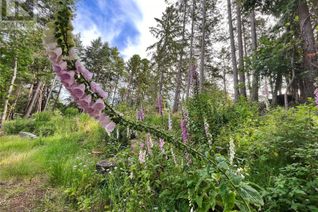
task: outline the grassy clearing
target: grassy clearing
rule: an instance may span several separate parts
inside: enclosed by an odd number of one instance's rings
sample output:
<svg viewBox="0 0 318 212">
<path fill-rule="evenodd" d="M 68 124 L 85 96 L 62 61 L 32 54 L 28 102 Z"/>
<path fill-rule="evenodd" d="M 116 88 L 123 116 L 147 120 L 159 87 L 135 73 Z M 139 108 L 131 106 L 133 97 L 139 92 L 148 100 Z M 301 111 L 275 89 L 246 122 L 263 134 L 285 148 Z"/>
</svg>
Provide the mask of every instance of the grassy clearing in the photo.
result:
<svg viewBox="0 0 318 212">
<path fill-rule="evenodd" d="M 76 185 L 83 185 L 96 175 L 95 168 L 96 161 L 102 159 L 90 153 L 95 149 L 104 152 L 108 152 L 104 140 L 105 134 L 95 122 L 85 116 L 80 116 L 64 120 L 64 126 L 62 120 L 54 118 L 52 122 L 57 121 L 55 125 L 49 124 L 46 126 L 54 126 L 54 129 L 46 128 L 47 131 L 54 132 L 50 136 L 33 139 L 22 138 L 15 135 L 0 136 L 0 211 L 6 211 L 31 209 L 37 211 L 71 211 L 72 200 L 65 197 L 72 195 L 72 188 Z M 10 126 L 12 130 L 15 128 Z M 22 126 L 20 127 L 26 129 Z"/>
</svg>

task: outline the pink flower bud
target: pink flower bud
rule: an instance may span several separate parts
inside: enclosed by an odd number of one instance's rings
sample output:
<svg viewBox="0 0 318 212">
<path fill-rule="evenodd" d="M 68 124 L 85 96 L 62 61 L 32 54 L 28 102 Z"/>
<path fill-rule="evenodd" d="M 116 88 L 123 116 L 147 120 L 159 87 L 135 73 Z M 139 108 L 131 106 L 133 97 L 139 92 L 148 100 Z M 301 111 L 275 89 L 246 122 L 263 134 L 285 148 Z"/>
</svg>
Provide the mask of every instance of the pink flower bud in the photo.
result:
<svg viewBox="0 0 318 212">
<path fill-rule="evenodd" d="M 76 68 L 77 71 L 82 74 L 82 75 L 87 81 L 91 81 L 93 77 L 93 73 L 92 73 L 85 68 L 80 62 L 78 59 L 75 64 Z"/>
<path fill-rule="evenodd" d="M 98 119 L 100 123 L 101 123 L 104 128 L 106 128 L 108 124 L 112 123 L 111 122 L 110 118 L 107 116 L 103 114 L 102 113 Z"/>
<path fill-rule="evenodd" d="M 59 48 L 56 48 L 52 50 L 48 50 L 49 59 L 54 63 L 56 63 L 60 61 L 62 54 L 62 50 L 59 46 Z"/>
<path fill-rule="evenodd" d="M 108 93 L 104 91 L 100 85 L 94 82 L 91 82 L 90 84 L 92 91 L 100 96 L 101 98 L 106 99 L 108 97 Z"/>
<path fill-rule="evenodd" d="M 116 125 L 114 122 L 110 122 L 105 128 L 105 130 L 109 133 L 110 133 L 115 129 Z"/>
</svg>

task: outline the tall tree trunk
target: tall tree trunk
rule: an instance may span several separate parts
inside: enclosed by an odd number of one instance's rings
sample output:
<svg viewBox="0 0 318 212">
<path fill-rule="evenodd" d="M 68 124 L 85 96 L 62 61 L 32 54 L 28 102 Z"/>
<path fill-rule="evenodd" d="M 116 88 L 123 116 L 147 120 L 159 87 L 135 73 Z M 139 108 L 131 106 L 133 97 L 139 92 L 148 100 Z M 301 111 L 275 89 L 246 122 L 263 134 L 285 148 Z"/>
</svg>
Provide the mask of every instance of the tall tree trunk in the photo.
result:
<svg viewBox="0 0 318 212">
<path fill-rule="evenodd" d="M 246 94 L 246 86 L 244 68 L 244 59 L 243 44 L 243 40 L 242 35 L 243 37 L 242 29 L 241 10 L 240 2 L 237 0 L 236 3 L 237 22 L 238 43 L 239 59 L 239 68 L 240 86 L 239 84 L 240 91 L 240 95 L 244 96 L 244 97 L 248 96 Z"/>
<path fill-rule="evenodd" d="M 317 55 L 316 57 L 317 52 L 316 51 L 315 41 L 311 20 L 311 15 L 310 15 L 308 6 L 306 1 L 299 1 L 298 9 L 298 13 L 300 18 L 300 28 L 301 34 L 303 41 L 303 47 L 304 57 L 303 55 L 304 71 L 305 73 L 303 79 L 303 83 L 301 94 L 302 94 L 301 99 L 305 100 L 309 97 L 313 97 L 315 88 L 314 86 L 315 78 L 318 76 L 316 62 Z"/>
<path fill-rule="evenodd" d="M 227 0 L 228 14 L 228 21 L 230 37 L 231 47 L 231 52 L 232 66 L 233 72 L 234 90 L 234 101 L 236 102 L 238 99 L 239 94 L 238 87 L 238 74 L 236 56 L 236 51 L 234 37 L 233 26 L 232 19 L 231 0 Z"/>
<path fill-rule="evenodd" d="M 226 69 L 227 68 L 223 67 L 223 85 L 224 95 L 226 96 L 227 95 L 227 91 L 226 78 Z"/>
<path fill-rule="evenodd" d="M 26 118 L 30 117 L 31 114 L 35 104 L 39 96 L 41 90 L 42 84 L 42 83 L 40 80 L 37 85 L 37 87 L 35 92 L 32 98 L 31 104 L 29 106 L 25 115 L 25 119 Z"/>
<path fill-rule="evenodd" d="M 56 108 L 60 95 L 63 85 L 61 84 L 58 91 L 57 95 L 54 102 L 52 110 L 54 111 L 55 107 Z"/>
<path fill-rule="evenodd" d="M 200 59 L 200 77 L 199 88 L 200 92 L 202 92 L 205 79 L 204 73 L 205 59 L 205 45 L 206 27 L 206 0 L 203 0 L 202 5 L 202 10 L 203 14 L 202 21 L 202 37 L 201 42 Z"/>
<path fill-rule="evenodd" d="M 244 21 L 242 24 L 243 40 L 244 45 L 243 43 L 244 53 L 245 57 L 248 56 L 247 47 L 246 29 L 245 28 Z M 247 80 L 247 88 L 249 92 L 249 95 L 251 95 L 251 75 L 249 71 L 247 70 L 246 69 L 246 73 L 245 77 Z"/>
<path fill-rule="evenodd" d="M 282 82 L 282 74 L 280 73 L 278 73 L 274 79 L 273 77 L 272 87 L 273 85 L 272 94 L 272 105 L 277 105 L 278 101 L 278 93 L 281 88 Z"/>
<path fill-rule="evenodd" d="M 196 0 L 192 0 L 192 6 L 191 23 L 191 31 L 190 48 L 190 59 L 191 63 L 188 70 L 187 88 L 186 89 L 186 99 L 188 99 L 190 94 L 191 81 L 192 75 L 191 77 L 192 71 L 192 67 L 194 62 L 193 53 L 194 34 L 195 16 L 195 12 Z"/>
<path fill-rule="evenodd" d="M 252 12 L 250 14 L 251 32 L 252 44 L 252 49 L 254 53 L 256 52 L 257 48 L 257 42 L 256 25 L 255 12 L 253 9 Z M 253 76 L 252 81 L 251 98 L 252 101 L 258 101 L 259 97 L 258 93 L 259 91 L 259 74 L 255 69 L 252 74 Z"/>
<path fill-rule="evenodd" d="M 4 108 L 1 120 L 2 125 L 5 121 L 7 116 L 7 112 L 8 108 L 9 100 L 13 91 L 14 85 L 17 75 L 17 71 L 18 61 L 16 56 L 14 59 L 14 61 L 13 74 L 9 88 L 8 93 L 6 97 L 6 99 L 4 103 Z"/>
<path fill-rule="evenodd" d="M 40 89 L 39 96 L 37 100 L 37 107 L 36 112 L 41 112 L 42 110 L 43 97 L 43 93 L 45 89 L 45 85 L 43 84 Z"/>
<path fill-rule="evenodd" d="M 44 112 L 47 108 L 52 95 L 52 93 L 54 89 L 56 83 L 57 77 L 55 77 L 52 83 L 51 87 L 49 91 L 49 93 L 46 100 L 45 105 L 43 109 Z"/>
<path fill-rule="evenodd" d="M 174 103 L 172 112 L 174 113 L 178 111 L 179 104 L 180 98 L 181 89 L 182 85 L 182 81 L 183 65 L 183 58 L 184 50 L 183 52 L 184 47 L 183 45 L 181 50 L 180 55 L 178 67 L 177 82 L 175 94 Z M 183 21 L 182 40 L 182 44 L 184 45 L 185 43 L 185 33 L 187 9 L 187 0 L 184 0 L 184 2 Z"/>
</svg>

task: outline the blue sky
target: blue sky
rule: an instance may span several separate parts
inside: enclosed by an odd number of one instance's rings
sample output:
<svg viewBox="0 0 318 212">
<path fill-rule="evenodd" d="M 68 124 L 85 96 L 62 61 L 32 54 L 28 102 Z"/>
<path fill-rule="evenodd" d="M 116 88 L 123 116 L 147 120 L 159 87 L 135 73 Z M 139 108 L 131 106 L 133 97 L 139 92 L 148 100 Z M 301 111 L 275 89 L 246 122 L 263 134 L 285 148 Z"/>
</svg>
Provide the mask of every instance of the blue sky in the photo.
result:
<svg viewBox="0 0 318 212">
<path fill-rule="evenodd" d="M 82 41 L 85 46 L 89 45 L 92 40 L 102 36 L 103 41 L 107 41 L 112 46 L 117 46 L 125 58 L 129 57 L 136 53 L 144 57 L 148 56 L 144 50 L 155 41 L 149 31 L 149 27 L 155 26 L 154 17 L 160 17 L 165 8 L 164 0 L 78 0 L 76 15 L 74 22 L 75 30 L 76 33 L 81 33 Z"/>
</svg>

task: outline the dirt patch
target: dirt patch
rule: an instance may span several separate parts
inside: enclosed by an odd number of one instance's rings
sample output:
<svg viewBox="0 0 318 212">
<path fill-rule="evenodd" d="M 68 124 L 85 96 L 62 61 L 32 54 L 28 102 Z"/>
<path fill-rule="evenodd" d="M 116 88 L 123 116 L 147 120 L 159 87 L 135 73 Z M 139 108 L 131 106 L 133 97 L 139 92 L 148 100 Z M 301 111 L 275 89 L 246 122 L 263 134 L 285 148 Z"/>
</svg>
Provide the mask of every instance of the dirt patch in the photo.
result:
<svg viewBox="0 0 318 212">
<path fill-rule="evenodd" d="M 0 182 L 0 211 L 7 212 L 18 212 L 33 211 L 40 205 L 44 198 L 46 191 L 47 193 L 47 188 L 45 188 L 46 180 L 41 178 L 39 179 L 34 179 L 21 181 L 9 182 Z"/>
</svg>

